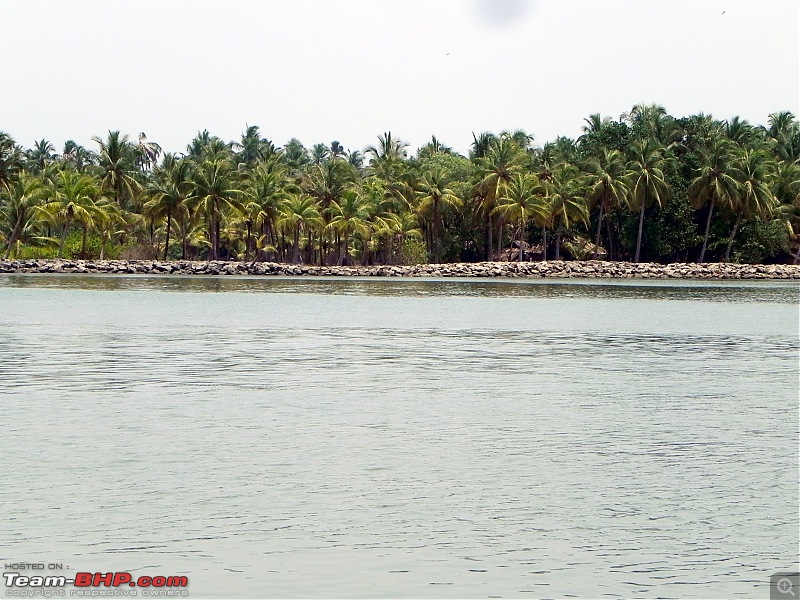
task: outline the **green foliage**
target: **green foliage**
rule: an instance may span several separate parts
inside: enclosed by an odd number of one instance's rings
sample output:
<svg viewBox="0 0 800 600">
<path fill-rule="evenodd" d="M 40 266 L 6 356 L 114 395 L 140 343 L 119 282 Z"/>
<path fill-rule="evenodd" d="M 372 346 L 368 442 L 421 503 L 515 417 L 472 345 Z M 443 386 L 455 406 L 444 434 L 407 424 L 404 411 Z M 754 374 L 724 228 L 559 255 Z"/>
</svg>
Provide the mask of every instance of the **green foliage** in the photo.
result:
<svg viewBox="0 0 800 600">
<path fill-rule="evenodd" d="M 401 264 L 406 265 L 410 265 L 427 264 L 429 261 L 428 253 L 424 242 L 413 239 L 407 239 L 403 241 L 401 252 Z"/>
<path fill-rule="evenodd" d="M 294 137 L 281 148 L 263 136 L 257 126 L 247 126 L 237 142 L 227 142 L 203 130 L 188 144 L 184 158 L 167 153 L 141 133 L 132 138 L 116 130 L 95 138 L 97 153 L 67 141 L 61 156 L 45 138 L 27 150 L 0 131 L 0 252 L 14 256 L 114 257 L 229 258 L 332 264 L 486 260 L 515 242 L 547 243 L 550 259 L 563 243 L 571 255 L 585 258 L 599 244 L 613 259 L 665 261 L 703 260 L 784 261 L 800 236 L 800 124 L 791 112 L 772 113 L 766 126 L 755 126 L 737 117 L 722 122 L 702 113 L 676 119 L 658 104 L 638 104 L 619 120 L 590 114 L 578 140 L 562 136 L 537 148 L 525 130 L 476 133 L 467 158 L 434 137 L 412 157 L 408 144 L 388 131 L 378 136 L 376 145 L 348 151 L 337 141 L 304 145 Z"/>
<path fill-rule="evenodd" d="M 735 262 L 744 263 L 766 263 L 782 250 L 788 252 L 790 244 L 789 234 L 785 224 L 777 220 L 766 223 L 757 220 L 744 224 L 741 228 L 741 233 L 736 237 L 740 240 L 734 247 L 732 258 Z"/>
</svg>

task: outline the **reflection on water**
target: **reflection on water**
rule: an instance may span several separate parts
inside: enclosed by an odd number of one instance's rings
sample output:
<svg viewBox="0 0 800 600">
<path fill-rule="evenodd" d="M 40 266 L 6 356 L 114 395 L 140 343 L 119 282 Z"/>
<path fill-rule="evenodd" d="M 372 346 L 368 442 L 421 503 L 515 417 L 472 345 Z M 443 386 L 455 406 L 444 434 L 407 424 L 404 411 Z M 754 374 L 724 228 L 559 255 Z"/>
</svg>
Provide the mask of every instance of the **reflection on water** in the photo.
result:
<svg viewBox="0 0 800 600">
<path fill-rule="evenodd" d="M 0 474 L 0 505 L 4 509 L 3 560 L 58 561 L 79 569 L 189 575 L 192 595 L 270 597 L 489 597 L 766 597 L 771 572 L 796 569 L 798 541 L 798 320 L 796 284 L 554 283 L 357 280 L 0 276 L 0 386 L 4 411 L 0 451 L 6 459 Z"/>
<path fill-rule="evenodd" d="M 170 276 L 154 276 L 15 274 L 0 277 L 0 287 L 20 287 L 128 291 L 157 290 L 175 292 L 219 292 L 298 293 L 369 296 L 455 296 L 569 298 L 634 298 L 726 302 L 770 302 L 797 303 L 800 299 L 800 283 L 792 281 L 770 280 L 718 281 L 570 279 L 566 280 L 538 279 L 503 279 L 481 280 L 470 279 L 300 277 Z"/>
</svg>

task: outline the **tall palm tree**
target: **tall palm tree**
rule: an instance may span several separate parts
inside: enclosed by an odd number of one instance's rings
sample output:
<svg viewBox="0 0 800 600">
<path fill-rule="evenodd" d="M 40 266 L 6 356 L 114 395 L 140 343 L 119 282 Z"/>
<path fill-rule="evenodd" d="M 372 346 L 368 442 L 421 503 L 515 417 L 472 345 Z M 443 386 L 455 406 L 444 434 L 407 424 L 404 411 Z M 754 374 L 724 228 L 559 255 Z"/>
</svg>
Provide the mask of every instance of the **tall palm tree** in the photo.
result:
<svg viewBox="0 0 800 600">
<path fill-rule="evenodd" d="M 149 182 L 145 193 L 150 199 L 143 207 L 145 213 L 149 214 L 154 219 L 166 218 L 166 235 L 164 251 L 164 260 L 168 259 L 173 216 L 180 210 L 187 210 L 186 204 L 192 193 L 192 163 L 188 158 L 174 160 L 171 155 L 165 157 L 165 168 L 159 170 Z"/>
<path fill-rule="evenodd" d="M 725 261 L 730 260 L 730 255 L 736 234 L 742 221 L 754 217 L 766 222 L 779 205 L 771 189 L 771 178 L 769 157 L 764 148 L 743 148 L 736 159 L 736 172 L 738 183 L 738 195 L 734 208 L 736 215 L 736 220 L 730 236 L 725 255 Z"/>
<path fill-rule="evenodd" d="M 343 244 L 339 255 L 338 264 L 342 264 L 349 258 L 349 242 L 351 235 L 357 235 L 367 236 L 370 227 L 369 218 L 369 201 L 353 189 L 344 191 L 340 202 L 333 201 L 330 208 L 331 219 L 327 226 L 338 233 Z"/>
<path fill-rule="evenodd" d="M 27 151 L 27 167 L 32 173 L 37 174 L 43 172 L 46 166 L 54 161 L 56 157 L 55 152 L 55 148 L 52 143 L 45 139 L 36 140 L 32 149 Z"/>
<path fill-rule="evenodd" d="M 627 201 L 630 191 L 628 185 L 628 174 L 624 155 L 616 149 L 611 150 L 604 148 L 598 158 L 589 160 L 586 165 L 588 192 L 588 199 L 598 205 L 598 218 L 594 254 L 593 259 L 597 258 L 600 246 L 601 229 L 604 215 L 610 214 L 611 210 L 621 205 Z M 612 241 L 609 221 L 607 221 L 609 246 Z"/>
<path fill-rule="evenodd" d="M 118 131 L 109 131 L 106 140 L 96 136 L 91 139 L 99 145 L 98 161 L 103 173 L 101 181 L 102 190 L 113 198 L 121 208 L 130 209 L 133 201 L 141 187 L 135 176 L 137 152 L 135 147 L 129 142 L 127 135 L 123 135 Z"/>
<path fill-rule="evenodd" d="M 560 260 L 560 249 L 564 229 L 570 227 L 574 222 L 579 221 L 588 224 L 588 209 L 586 201 L 586 180 L 579 170 L 574 165 L 564 164 L 556 168 L 551 179 L 546 182 L 547 197 L 554 227 L 557 223 L 555 260 Z"/>
<path fill-rule="evenodd" d="M 712 217 L 716 205 L 721 204 L 729 208 L 733 208 L 737 202 L 739 187 L 737 179 L 737 172 L 732 160 L 732 147 L 730 142 L 724 138 L 716 138 L 709 147 L 700 151 L 701 166 L 697 175 L 690 184 L 688 191 L 689 199 L 696 211 L 708 204 L 708 210 L 702 247 L 698 262 L 703 263 L 705 258 Z"/>
<path fill-rule="evenodd" d="M 385 162 L 405 159 L 407 156 L 406 148 L 408 147 L 408 143 L 393 137 L 390 131 L 378 136 L 378 144 L 366 147 L 365 154 L 371 155 L 374 162 Z"/>
<path fill-rule="evenodd" d="M 432 248 L 435 263 L 439 264 L 441 257 L 441 239 L 442 219 L 441 212 L 443 207 L 456 207 L 462 205 L 462 201 L 448 186 L 449 182 L 442 169 L 437 168 L 424 174 L 418 184 L 416 192 L 417 204 L 417 213 L 422 216 L 431 215 Z"/>
<path fill-rule="evenodd" d="M 276 224 L 279 217 L 282 204 L 289 196 L 289 192 L 299 192 L 297 188 L 286 180 L 286 166 L 274 160 L 259 162 L 249 174 L 248 181 L 248 202 L 245 208 L 251 220 L 256 224 L 259 229 L 258 241 L 262 249 L 269 245 L 275 250 L 278 246 L 276 235 Z"/>
<path fill-rule="evenodd" d="M 71 225 L 76 221 L 82 224 L 84 231 L 97 219 L 102 219 L 102 208 L 96 202 L 100 195 L 100 189 L 94 178 L 88 175 L 66 171 L 61 171 L 53 199 L 39 207 L 40 211 L 51 218 L 56 224 L 60 224 L 62 228 L 58 257 L 62 259 L 67 234 Z"/>
<path fill-rule="evenodd" d="M 301 194 L 294 194 L 284 204 L 278 225 L 287 229 L 293 234 L 293 256 L 292 260 L 295 264 L 300 262 L 300 240 L 301 234 L 304 230 L 310 235 L 314 228 L 321 228 L 324 223 L 315 199 L 309 196 Z"/>
<path fill-rule="evenodd" d="M 6 260 L 10 255 L 13 247 L 25 230 L 38 219 L 36 209 L 40 204 L 46 193 L 45 187 L 41 179 L 24 171 L 6 188 L 0 188 L 0 201 L 5 198 L 6 202 L 0 202 L 1 211 L 4 221 L 11 227 L 4 256 Z"/>
<path fill-rule="evenodd" d="M 667 164 L 663 146 L 653 138 L 634 141 L 630 148 L 628 165 L 630 194 L 628 196 L 629 207 L 633 210 L 638 210 L 640 214 L 634 262 L 639 263 L 642 238 L 645 209 L 654 204 L 660 208 L 664 206 L 669 196 L 670 190 L 663 171 Z"/>
<path fill-rule="evenodd" d="M 88 166 L 96 164 L 98 159 L 97 155 L 84 147 L 71 140 L 67 140 L 64 145 L 60 161 L 65 168 L 69 166 L 80 172 Z"/>
<path fill-rule="evenodd" d="M 242 198 L 243 192 L 237 185 L 236 174 L 233 164 L 229 159 L 212 158 L 201 162 L 194 171 L 192 179 L 192 188 L 189 203 L 194 206 L 195 210 L 204 216 L 207 224 L 210 249 L 210 260 L 218 260 L 220 247 L 220 232 L 224 209 L 237 210 L 243 210 Z"/>
<path fill-rule="evenodd" d="M 5 132 L 0 131 L 0 188 L 10 185 L 17 173 L 21 170 L 23 163 L 23 155 L 19 147 L 11 136 Z"/>
<path fill-rule="evenodd" d="M 481 158 L 477 159 L 477 168 L 480 179 L 472 192 L 479 201 L 478 209 L 485 215 L 487 231 L 487 260 L 490 260 L 493 250 L 493 212 L 498 198 L 503 195 L 503 188 L 508 185 L 515 175 L 524 171 L 530 163 L 530 157 L 520 149 L 516 142 L 509 137 L 500 137 L 492 141 L 486 154 Z"/>
<path fill-rule="evenodd" d="M 135 148 L 135 161 L 137 166 L 143 170 L 149 170 L 158 163 L 158 159 L 162 152 L 161 146 L 154 142 L 148 141 L 146 134 L 143 132 L 138 133 L 138 142 Z"/>
<path fill-rule="evenodd" d="M 511 222 L 517 222 L 519 226 L 518 240 L 519 244 L 519 252 L 518 259 L 521 263 L 524 259 L 525 231 L 528 222 L 533 219 L 537 226 L 543 226 L 552 219 L 551 208 L 544 196 L 544 188 L 534 175 L 517 173 L 511 180 L 508 185 L 504 187 L 502 196 L 498 200 L 494 211 Z"/>
</svg>

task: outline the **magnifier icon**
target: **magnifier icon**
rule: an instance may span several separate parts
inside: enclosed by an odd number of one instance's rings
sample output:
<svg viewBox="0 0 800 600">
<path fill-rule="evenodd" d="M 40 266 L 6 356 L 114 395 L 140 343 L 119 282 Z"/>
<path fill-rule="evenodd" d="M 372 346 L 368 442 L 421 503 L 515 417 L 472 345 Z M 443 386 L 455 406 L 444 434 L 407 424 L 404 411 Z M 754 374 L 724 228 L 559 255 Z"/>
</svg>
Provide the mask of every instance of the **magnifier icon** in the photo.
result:
<svg viewBox="0 0 800 600">
<path fill-rule="evenodd" d="M 791 597 L 796 598 L 796 594 L 793 590 L 793 585 L 790 579 L 786 578 L 782 578 L 777 582 L 777 586 L 778 591 L 782 594 L 790 595 Z"/>
</svg>

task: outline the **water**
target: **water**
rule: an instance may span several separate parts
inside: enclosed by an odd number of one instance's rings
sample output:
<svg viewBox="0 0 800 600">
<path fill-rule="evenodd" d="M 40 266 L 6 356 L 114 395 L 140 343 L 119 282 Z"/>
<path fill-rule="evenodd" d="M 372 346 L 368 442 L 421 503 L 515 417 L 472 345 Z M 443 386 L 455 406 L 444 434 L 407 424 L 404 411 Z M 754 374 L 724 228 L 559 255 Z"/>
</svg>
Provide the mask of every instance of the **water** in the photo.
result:
<svg viewBox="0 0 800 600">
<path fill-rule="evenodd" d="M 769 574 L 798 567 L 798 285 L 785 282 L 583 282 L 104 277 L 14 275 L 0 277 L 0 457 L 0 560 L 63 563 L 66 572 L 123 570 L 146 575 L 188 575 L 192 597 L 768 597 Z"/>
</svg>

